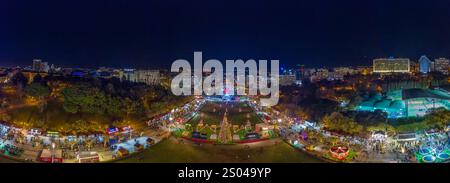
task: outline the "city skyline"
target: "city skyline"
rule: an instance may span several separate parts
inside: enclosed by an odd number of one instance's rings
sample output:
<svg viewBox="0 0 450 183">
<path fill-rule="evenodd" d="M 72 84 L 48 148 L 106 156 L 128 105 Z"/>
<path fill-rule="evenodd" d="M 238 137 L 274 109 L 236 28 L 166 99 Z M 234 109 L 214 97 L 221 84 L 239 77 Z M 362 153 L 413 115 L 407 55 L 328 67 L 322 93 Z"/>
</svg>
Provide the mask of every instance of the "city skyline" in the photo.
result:
<svg viewBox="0 0 450 183">
<path fill-rule="evenodd" d="M 293 69 L 296 70 L 300 67 L 307 69 L 325 69 L 348 68 L 369 67 L 373 67 L 374 61 L 381 59 L 386 60 L 407 59 L 411 62 L 408 64 L 412 67 L 414 65 L 420 65 L 422 57 L 427 57 L 425 54 L 419 57 L 421 58 L 413 59 L 406 57 L 376 57 L 370 60 L 370 63 L 358 64 L 350 65 L 352 64 L 343 65 L 323 66 L 325 65 L 310 66 L 299 63 L 291 65 L 286 65 L 280 62 L 280 71 L 288 71 Z M 140 67 L 127 66 L 123 67 L 119 66 L 104 65 L 92 66 L 76 66 L 60 65 L 56 65 L 48 60 L 44 60 L 40 58 L 34 58 L 26 63 L 18 65 L 0 65 L 0 68 L 13 68 L 18 67 L 24 69 L 33 70 L 34 61 L 38 60 L 37 61 L 45 63 L 49 67 L 60 68 L 83 69 L 100 69 L 104 68 L 113 69 L 153 69 L 166 70 L 170 70 L 170 67 L 165 68 L 152 66 L 148 67 Z M 430 60 L 430 64 L 444 60 L 448 60 L 448 57 L 436 57 Z M 44 71 L 47 72 L 49 71 Z"/>
<path fill-rule="evenodd" d="M 206 58 L 217 58 L 221 60 L 241 58 L 246 59 L 258 59 L 262 58 L 279 59 L 281 64 L 291 68 L 300 63 L 310 67 L 323 67 L 370 65 L 374 58 L 391 57 L 405 57 L 414 60 L 425 54 L 431 58 L 449 57 L 450 41 L 447 35 L 450 27 L 446 22 L 450 17 L 445 8 L 449 6 L 448 2 L 429 2 L 391 1 L 361 2 L 352 0 L 338 3 L 333 1 L 307 2 L 298 2 L 290 1 L 279 3 L 266 1 L 258 2 L 230 3 L 216 2 L 199 2 L 191 3 L 181 2 L 179 7 L 167 2 L 128 2 L 110 3 L 101 1 L 69 3 L 40 1 L 39 3 L 2 2 L 0 17 L 9 17 L 0 19 L 0 59 L 3 66 L 27 65 L 33 58 L 39 58 L 48 62 L 67 67 L 93 67 L 108 66 L 120 68 L 169 68 L 171 62 L 179 58 L 191 58 L 194 51 L 203 51 Z M 426 13 L 416 13 L 424 10 L 431 10 Z"/>
<path fill-rule="evenodd" d="M 136 178 L 141 181 L 214 182 L 277 182 L 283 180 L 318 180 L 328 177 L 332 180 L 359 180 L 360 176 L 390 180 L 394 177 L 404 178 L 449 176 L 438 164 L 450 162 L 450 0 L 380 0 L 372 1 L 350 0 L 193 0 L 80 0 L 72 1 L 50 0 L 0 0 L 0 165 L 5 164 L 4 177 L 20 180 L 24 177 L 62 181 L 78 178 L 85 181 L 96 177 L 103 181 L 109 179 L 129 182 Z M 80 165 L 65 168 L 53 168 L 55 164 L 101 164 L 101 169 Z M 338 164 L 360 164 L 353 170 Z M 412 164 L 431 164 L 411 169 Z"/>
</svg>

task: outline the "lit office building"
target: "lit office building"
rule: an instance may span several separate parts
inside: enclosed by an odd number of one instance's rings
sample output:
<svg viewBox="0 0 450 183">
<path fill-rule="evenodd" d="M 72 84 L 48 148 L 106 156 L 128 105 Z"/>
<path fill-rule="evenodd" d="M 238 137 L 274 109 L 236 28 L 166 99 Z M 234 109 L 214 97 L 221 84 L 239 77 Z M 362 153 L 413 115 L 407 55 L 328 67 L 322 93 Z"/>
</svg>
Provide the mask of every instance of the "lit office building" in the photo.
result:
<svg viewBox="0 0 450 183">
<path fill-rule="evenodd" d="M 410 72 L 413 73 L 419 73 L 420 71 L 420 66 L 418 62 L 412 61 L 410 63 Z M 430 68 L 431 70 L 431 67 Z"/>
<path fill-rule="evenodd" d="M 437 58 L 439 59 L 435 59 L 435 65 L 434 63 L 435 71 L 437 71 L 442 73 L 448 76 L 450 67 L 450 63 L 449 59 L 443 58 Z"/>
<path fill-rule="evenodd" d="M 48 72 L 50 68 L 47 62 L 42 62 L 42 60 L 40 59 L 33 59 L 32 70 L 38 72 Z"/>
<path fill-rule="evenodd" d="M 296 84 L 296 76 L 294 75 L 279 75 L 279 85 L 281 86 L 285 86 L 292 85 Z"/>
<path fill-rule="evenodd" d="M 373 62 L 373 72 L 376 73 L 409 73 L 410 71 L 410 60 L 406 58 L 380 58 L 378 59 L 374 59 Z"/>
<path fill-rule="evenodd" d="M 135 69 L 123 69 L 123 71 L 121 72 L 119 72 L 119 76 L 120 80 L 123 80 L 133 82 L 137 82 L 136 77 Z"/>
<path fill-rule="evenodd" d="M 320 68 L 321 69 L 317 69 L 310 77 L 310 81 L 312 82 L 316 82 L 324 79 L 328 79 L 329 75 L 329 71 L 328 69 Z"/>
<path fill-rule="evenodd" d="M 356 69 L 356 73 L 358 73 L 364 75 L 368 75 L 372 73 L 373 68 L 371 67 L 362 66 L 358 66 Z"/>
<path fill-rule="evenodd" d="M 328 78 L 331 80 L 343 80 L 345 75 L 352 75 L 356 73 L 356 72 L 353 68 L 345 67 L 336 67 L 335 69 L 334 67 L 334 72 L 330 73 L 329 74 Z"/>
<path fill-rule="evenodd" d="M 160 74 L 159 70 L 138 70 L 134 73 L 136 73 L 136 78 L 137 82 L 141 82 L 146 84 L 149 85 L 155 85 L 159 84 L 160 78 Z"/>
<path fill-rule="evenodd" d="M 7 83 L 8 81 L 8 74 L 4 73 L 1 73 L 0 71 L 0 83 Z"/>
</svg>

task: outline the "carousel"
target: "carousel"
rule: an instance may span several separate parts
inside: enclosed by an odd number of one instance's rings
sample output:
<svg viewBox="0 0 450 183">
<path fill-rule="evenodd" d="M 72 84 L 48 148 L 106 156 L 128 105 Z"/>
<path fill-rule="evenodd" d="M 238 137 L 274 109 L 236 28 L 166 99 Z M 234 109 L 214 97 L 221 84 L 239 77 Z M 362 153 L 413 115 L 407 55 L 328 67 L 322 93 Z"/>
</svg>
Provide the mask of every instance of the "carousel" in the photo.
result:
<svg viewBox="0 0 450 183">
<path fill-rule="evenodd" d="M 343 160 L 345 160 L 349 155 L 349 148 L 346 146 L 340 145 L 336 145 L 338 146 L 334 146 L 330 148 L 330 153 L 331 157 L 335 158 L 342 161 Z"/>
</svg>

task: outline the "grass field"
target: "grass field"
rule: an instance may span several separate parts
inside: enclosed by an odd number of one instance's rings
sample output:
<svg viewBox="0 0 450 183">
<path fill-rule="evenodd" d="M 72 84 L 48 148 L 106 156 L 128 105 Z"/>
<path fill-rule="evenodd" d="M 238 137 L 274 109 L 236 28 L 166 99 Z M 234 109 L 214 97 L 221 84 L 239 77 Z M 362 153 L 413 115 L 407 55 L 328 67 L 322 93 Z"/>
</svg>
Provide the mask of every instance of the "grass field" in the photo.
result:
<svg viewBox="0 0 450 183">
<path fill-rule="evenodd" d="M 275 146 L 274 141 L 262 142 L 268 144 L 259 144 L 251 145 L 247 148 L 243 145 L 223 145 L 217 146 L 204 144 L 200 146 L 185 142 L 183 142 L 173 137 L 169 138 L 151 147 L 140 154 L 133 155 L 132 157 L 116 161 L 118 163 L 324 163 L 323 161 L 318 159 L 298 150 L 279 140 L 276 141 L 278 142 Z M 0 156 L 0 163 L 19 163 L 16 161 L 6 158 Z"/>
<path fill-rule="evenodd" d="M 19 161 L 17 161 L 7 158 L 0 156 L 0 163 L 19 163 Z"/>
<path fill-rule="evenodd" d="M 191 120 L 186 123 L 188 124 L 184 130 L 189 133 L 188 138 L 194 130 L 205 134 L 209 139 L 212 134 L 219 134 L 225 111 L 227 111 L 228 124 L 230 122 L 233 126 L 238 124 L 238 128 L 232 128 L 231 131 L 234 134 L 238 134 L 241 139 L 244 139 L 245 134 L 254 130 L 255 124 L 263 122 L 257 115 L 250 106 L 243 102 L 239 103 L 208 102 L 200 109 L 199 113 L 194 116 Z M 251 128 L 247 128 L 248 130 L 243 129 L 247 122 L 250 122 Z M 203 121 L 203 126 L 199 126 L 200 121 Z"/>
<path fill-rule="evenodd" d="M 203 106 L 198 115 L 194 116 L 188 123 L 193 126 L 197 126 L 197 125 L 203 117 L 203 123 L 210 125 L 208 126 L 214 125 L 218 125 L 222 122 L 225 111 L 228 111 L 228 120 L 234 125 L 245 125 L 247 121 L 247 116 L 249 117 L 248 119 L 253 127 L 257 123 L 262 123 L 259 117 L 253 111 L 251 107 L 244 103 L 231 103 L 227 104 L 223 103 L 208 102 Z"/>
<path fill-rule="evenodd" d="M 195 163 L 276 163 L 321 163 L 322 161 L 296 149 L 278 139 L 255 143 L 248 146 L 242 145 L 215 145 L 207 144 L 197 145 L 172 137 L 155 145 L 142 153 L 129 158 L 117 161 L 117 162 L 122 163 Z"/>
</svg>

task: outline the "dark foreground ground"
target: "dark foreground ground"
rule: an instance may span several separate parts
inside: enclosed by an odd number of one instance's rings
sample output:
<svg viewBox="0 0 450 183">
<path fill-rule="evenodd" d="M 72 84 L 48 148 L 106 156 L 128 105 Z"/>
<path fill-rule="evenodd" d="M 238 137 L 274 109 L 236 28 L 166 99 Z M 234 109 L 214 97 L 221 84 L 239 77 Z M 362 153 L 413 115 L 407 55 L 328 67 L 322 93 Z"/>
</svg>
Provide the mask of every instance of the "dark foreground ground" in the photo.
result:
<svg viewBox="0 0 450 183">
<path fill-rule="evenodd" d="M 230 145 L 194 144 L 186 140 L 185 140 L 172 137 L 155 145 L 143 153 L 117 162 L 126 163 L 208 163 L 240 163 L 321 163 L 322 161 L 296 149 L 285 143 L 279 139 L 270 140 L 262 142 L 253 143 L 246 145 Z"/>
</svg>

